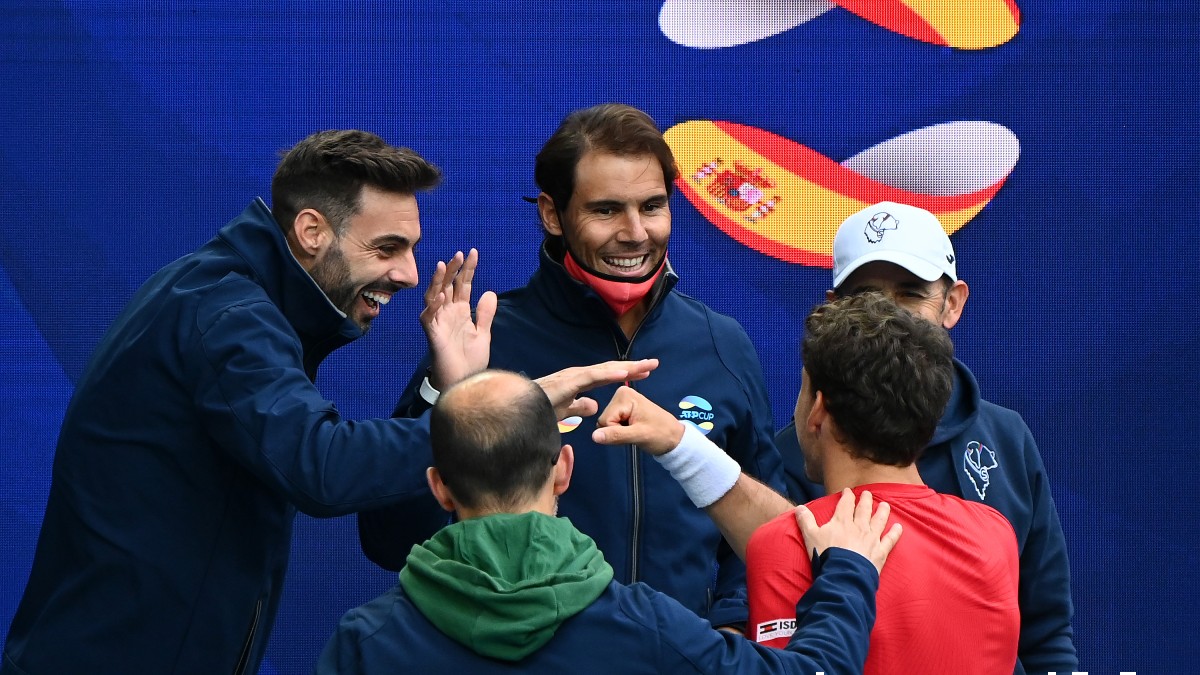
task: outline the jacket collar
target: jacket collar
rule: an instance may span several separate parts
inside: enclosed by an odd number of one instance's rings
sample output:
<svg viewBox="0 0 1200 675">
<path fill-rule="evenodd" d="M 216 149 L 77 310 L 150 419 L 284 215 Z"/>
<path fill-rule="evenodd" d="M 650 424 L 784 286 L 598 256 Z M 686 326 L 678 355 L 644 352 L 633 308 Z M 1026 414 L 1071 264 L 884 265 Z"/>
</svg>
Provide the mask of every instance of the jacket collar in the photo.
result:
<svg viewBox="0 0 1200 675">
<path fill-rule="evenodd" d="M 585 284 L 571 277 L 562 264 L 564 253 L 560 239 L 548 236 L 541 247 L 539 267 L 527 285 L 551 310 L 560 319 L 570 324 L 606 327 L 621 335 L 614 313 L 597 293 Z M 664 271 L 648 295 L 651 307 L 644 321 L 649 321 L 658 310 L 664 297 L 674 288 L 679 278 L 667 259 Z"/>
<path fill-rule="evenodd" d="M 256 198 L 242 213 L 219 231 L 218 237 L 236 252 L 250 268 L 254 279 L 264 290 L 299 336 L 305 353 L 305 365 L 311 378 L 315 373 L 316 365 L 335 349 L 361 337 L 362 331 L 330 302 L 327 296 L 295 258 L 270 210 L 260 198 Z"/>
</svg>

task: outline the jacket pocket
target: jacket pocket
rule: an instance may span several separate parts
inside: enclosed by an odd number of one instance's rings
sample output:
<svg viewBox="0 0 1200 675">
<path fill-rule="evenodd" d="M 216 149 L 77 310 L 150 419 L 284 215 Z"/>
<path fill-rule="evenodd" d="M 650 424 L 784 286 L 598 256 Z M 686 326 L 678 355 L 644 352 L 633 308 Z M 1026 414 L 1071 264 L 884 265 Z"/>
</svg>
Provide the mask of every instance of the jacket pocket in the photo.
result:
<svg viewBox="0 0 1200 675">
<path fill-rule="evenodd" d="M 255 604 L 247 634 L 237 663 L 233 671 L 233 675 L 243 675 L 247 669 L 252 651 L 260 618 L 263 602 L 260 598 Z"/>
</svg>

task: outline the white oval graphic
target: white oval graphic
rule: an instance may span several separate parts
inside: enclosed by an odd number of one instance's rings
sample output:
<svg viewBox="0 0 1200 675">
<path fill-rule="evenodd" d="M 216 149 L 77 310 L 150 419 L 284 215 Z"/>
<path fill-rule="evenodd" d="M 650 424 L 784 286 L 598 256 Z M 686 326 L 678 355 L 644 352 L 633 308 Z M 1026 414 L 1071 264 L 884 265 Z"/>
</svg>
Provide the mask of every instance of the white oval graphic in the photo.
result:
<svg viewBox="0 0 1200 675">
<path fill-rule="evenodd" d="M 876 181 L 912 192 L 941 196 L 954 196 L 980 191 L 1005 178 L 1015 168 L 1020 152 L 1020 143 L 1014 133 L 1000 124 L 984 121 L 954 121 L 917 129 L 887 140 L 865 150 L 842 162 L 843 166 Z"/>
<path fill-rule="evenodd" d="M 677 44 L 700 49 L 710 49 L 736 46 L 764 39 L 796 27 L 832 9 L 835 5 L 827 0 L 665 0 L 659 15 L 659 25 L 664 35 Z"/>
</svg>

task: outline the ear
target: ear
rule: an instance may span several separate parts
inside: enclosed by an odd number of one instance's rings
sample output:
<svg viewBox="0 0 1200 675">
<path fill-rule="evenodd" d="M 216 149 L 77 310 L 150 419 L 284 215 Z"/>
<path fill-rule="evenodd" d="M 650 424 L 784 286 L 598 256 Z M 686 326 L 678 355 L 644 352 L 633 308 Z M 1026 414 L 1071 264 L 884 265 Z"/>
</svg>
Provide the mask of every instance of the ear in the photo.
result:
<svg viewBox="0 0 1200 675">
<path fill-rule="evenodd" d="M 539 215 L 543 227 L 548 234 L 556 236 L 562 236 L 562 226 L 553 200 L 547 193 L 543 192 L 538 195 L 537 203 Z"/>
<path fill-rule="evenodd" d="M 433 495 L 444 510 L 451 512 L 456 512 L 456 504 L 454 499 L 448 488 L 442 480 L 439 473 L 436 468 L 431 466 L 427 468 L 426 473 L 427 482 Z"/>
<path fill-rule="evenodd" d="M 826 424 L 830 421 L 828 412 L 824 404 L 824 397 L 823 392 L 819 391 L 814 392 L 813 403 L 806 418 L 803 422 L 810 433 L 819 434 L 825 430 Z"/>
<path fill-rule="evenodd" d="M 562 494 L 568 489 L 573 472 L 574 457 L 573 448 L 569 445 L 565 445 L 561 448 L 558 460 L 554 467 L 554 478 L 553 493 L 556 497 Z"/>
<path fill-rule="evenodd" d="M 321 213 L 310 208 L 301 210 L 297 215 L 293 223 L 293 233 L 300 251 L 308 258 L 316 258 L 329 246 L 334 237 L 332 226 Z"/>
<path fill-rule="evenodd" d="M 944 311 L 942 317 L 942 324 L 944 328 L 949 329 L 956 325 L 962 314 L 969 295 L 969 289 L 965 281 L 959 280 L 952 285 L 947 294 Z"/>
</svg>

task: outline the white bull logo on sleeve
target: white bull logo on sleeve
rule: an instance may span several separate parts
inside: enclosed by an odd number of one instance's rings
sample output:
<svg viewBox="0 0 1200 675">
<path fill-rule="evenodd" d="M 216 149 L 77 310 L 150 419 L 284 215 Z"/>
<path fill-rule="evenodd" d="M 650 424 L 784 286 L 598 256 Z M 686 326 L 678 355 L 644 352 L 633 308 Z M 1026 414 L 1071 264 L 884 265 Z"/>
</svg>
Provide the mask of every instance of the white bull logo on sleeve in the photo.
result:
<svg viewBox="0 0 1200 675">
<path fill-rule="evenodd" d="M 970 441 L 967 446 L 964 456 L 964 470 L 975 488 L 981 500 L 985 499 L 987 490 L 990 484 L 989 471 L 998 467 L 998 462 L 994 451 L 977 441 Z"/>
</svg>

